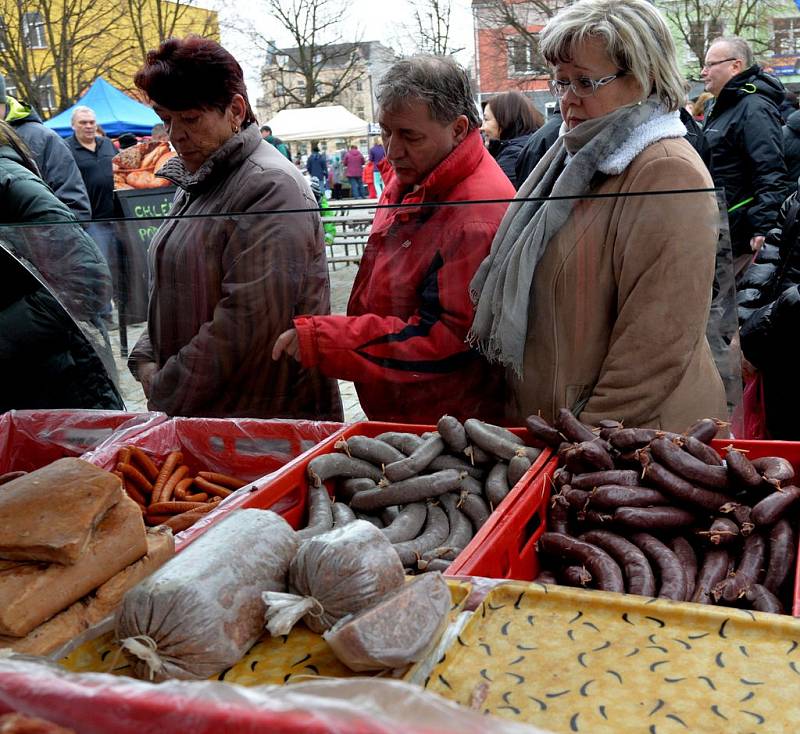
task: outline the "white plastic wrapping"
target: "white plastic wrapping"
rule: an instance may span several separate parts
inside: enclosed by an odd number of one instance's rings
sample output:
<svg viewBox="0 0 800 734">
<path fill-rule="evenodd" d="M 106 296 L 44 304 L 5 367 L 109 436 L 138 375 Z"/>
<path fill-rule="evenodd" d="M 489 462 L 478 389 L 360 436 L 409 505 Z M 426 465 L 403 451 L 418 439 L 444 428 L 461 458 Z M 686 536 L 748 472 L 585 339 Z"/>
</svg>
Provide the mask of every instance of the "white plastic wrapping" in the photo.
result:
<svg viewBox="0 0 800 734">
<path fill-rule="evenodd" d="M 237 662 L 262 633 L 265 608 L 260 595 L 267 590 L 284 590 L 290 561 L 298 549 L 295 533 L 284 519 L 270 511 L 247 509 L 232 513 L 159 570 L 126 594 L 116 620 L 116 633 L 137 677 L 159 680 L 170 678 L 206 678 Z"/>
<path fill-rule="evenodd" d="M 28 660 L 0 658 L 0 711 L 14 710 L 42 717 L 85 734 L 263 734 L 270 731 L 285 734 L 483 734 L 544 734 L 541 729 L 473 711 L 412 685 L 400 681 L 364 678 L 314 680 L 285 686 L 261 686 L 249 688 L 222 682 L 173 681 L 157 684 L 104 674 L 76 674 Z"/>
<path fill-rule="evenodd" d="M 313 632 L 323 633 L 344 617 L 376 604 L 388 593 L 402 586 L 404 582 L 404 571 L 398 555 L 384 534 L 368 522 L 359 520 L 345 526 L 311 538 L 303 542 L 289 569 L 288 594 L 264 593 L 263 599 L 267 606 L 267 628 L 272 635 L 286 634 L 302 618 Z"/>
<path fill-rule="evenodd" d="M 399 668 L 421 660 L 442 634 L 446 626 L 451 603 L 450 590 L 440 573 L 429 573 L 417 577 L 373 606 L 354 616 L 344 618 L 323 635 L 338 659 L 355 672 Z"/>
</svg>

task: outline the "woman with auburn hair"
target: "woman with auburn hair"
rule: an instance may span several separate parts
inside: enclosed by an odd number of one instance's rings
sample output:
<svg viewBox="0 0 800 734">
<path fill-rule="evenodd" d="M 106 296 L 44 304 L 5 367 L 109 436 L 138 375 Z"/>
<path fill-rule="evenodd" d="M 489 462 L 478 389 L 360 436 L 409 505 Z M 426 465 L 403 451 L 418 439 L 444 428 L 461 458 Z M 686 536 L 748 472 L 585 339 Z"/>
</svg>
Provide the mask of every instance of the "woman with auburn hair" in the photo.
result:
<svg viewBox="0 0 800 734">
<path fill-rule="evenodd" d="M 517 181 L 515 170 L 518 157 L 531 135 L 543 125 L 543 117 L 528 97 L 516 90 L 495 95 L 483 104 L 484 119 L 481 129 L 487 140 L 487 148 L 516 189 L 523 182 Z"/>
<path fill-rule="evenodd" d="M 631 426 L 648 426 L 679 432 L 703 416 L 726 419 L 727 409 L 723 386 L 706 338 L 719 230 L 719 213 L 710 174 L 688 141 L 678 110 L 686 96 L 670 31 L 660 12 L 647 0 L 580 0 L 561 9 L 540 33 L 540 50 L 554 71 L 550 90 L 559 101 L 563 122 L 560 136 L 525 181 L 500 226 L 489 254 L 470 285 L 477 310 L 469 338 L 488 358 L 506 366 L 513 394 L 507 417 L 512 424 L 533 413 L 552 420 L 560 408 L 568 408 L 590 425 L 609 417 Z"/>
<path fill-rule="evenodd" d="M 148 255 L 152 283 L 147 328 L 130 355 L 129 368 L 142 385 L 149 405 L 170 415 L 280 417 L 341 420 L 341 405 L 336 382 L 287 358 L 274 363 L 269 357 L 275 338 L 292 323 L 293 316 L 329 314 L 330 292 L 321 223 L 313 193 L 296 168 L 272 146 L 264 143 L 247 96 L 242 68 L 229 52 L 213 40 L 192 36 L 168 40 L 149 54 L 133 81 L 147 96 L 162 121 L 176 154 L 156 173 L 179 186 L 171 213 L 153 238 Z"/>
</svg>

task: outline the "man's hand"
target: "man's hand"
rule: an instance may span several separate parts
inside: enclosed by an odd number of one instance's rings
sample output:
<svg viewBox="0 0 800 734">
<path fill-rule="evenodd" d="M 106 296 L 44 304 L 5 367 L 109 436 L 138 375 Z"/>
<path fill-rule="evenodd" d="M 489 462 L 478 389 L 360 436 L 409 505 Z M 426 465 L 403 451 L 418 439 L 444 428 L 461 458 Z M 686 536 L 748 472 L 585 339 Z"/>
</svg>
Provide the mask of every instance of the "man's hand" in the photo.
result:
<svg viewBox="0 0 800 734">
<path fill-rule="evenodd" d="M 760 235 L 756 235 L 751 238 L 750 243 L 751 249 L 754 253 L 758 253 L 764 244 L 765 240 L 765 236 Z"/>
<path fill-rule="evenodd" d="M 146 362 L 139 366 L 137 373 L 137 379 L 141 384 L 145 395 L 148 399 L 150 396 L 152 379 L 158 370 L 156 363 L 152 362 Z"/>
<path fill-rule="evenodd" d="M 299 346 L 299 342 L 296 329 L 291 329 L 280 334 L 275 343 L 272 352 L 272 357 L 276 362 L 284 353 L 300 362 Z"/>
</svg>

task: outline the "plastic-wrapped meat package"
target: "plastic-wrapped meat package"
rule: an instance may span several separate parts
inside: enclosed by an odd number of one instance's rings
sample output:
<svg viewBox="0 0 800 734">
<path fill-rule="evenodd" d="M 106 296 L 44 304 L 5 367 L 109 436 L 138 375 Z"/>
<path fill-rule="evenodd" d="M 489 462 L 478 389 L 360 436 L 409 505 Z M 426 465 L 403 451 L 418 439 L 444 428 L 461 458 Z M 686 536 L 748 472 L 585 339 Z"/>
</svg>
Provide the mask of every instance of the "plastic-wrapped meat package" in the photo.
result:
<svg viewBox="0 0 800 734">
<path fill-rule="evenodd" d="M 265 608 L 261 596 L 264 591 L 285 590 L 288 567 L 297 550 L 298 542 L 294 531 L 282 517 L 270 511 L 247 509 L 233 512 L 165 565 L 126 594 L 116 620 L 116 633 L 137 677 L 158 681 L 171 678 L 204 679 L 236 663 L 255 642 L 263 630 Z"/>
<path fill-rule="evenodd" d="M 451 595 L 447 585 L 440 573 L 428 573 L 417 577 L 376 604 L 354 616 L 344 618 L 323 636 L 339 660 L 355 672 L 403 667 L 421 659 L 436 642 L 444 630 L 451 605 Z"/>
<path fill-rule="evenodd" d="M 329 629 L 342 618 L 376 604 L 387 594 L 401 587 L 404 582 L 404 570 L 398 555 L 391 543 L 382 532 L 369 522 L 358 520 L 347 525 L 305 540 L 289 567 L 288 593 L 264 593 L 263 599 L 267 606 L 267 628 L 272 635 L 287 634 L 301 617 L 312 631 L 321 633 Z"/>
</svg>

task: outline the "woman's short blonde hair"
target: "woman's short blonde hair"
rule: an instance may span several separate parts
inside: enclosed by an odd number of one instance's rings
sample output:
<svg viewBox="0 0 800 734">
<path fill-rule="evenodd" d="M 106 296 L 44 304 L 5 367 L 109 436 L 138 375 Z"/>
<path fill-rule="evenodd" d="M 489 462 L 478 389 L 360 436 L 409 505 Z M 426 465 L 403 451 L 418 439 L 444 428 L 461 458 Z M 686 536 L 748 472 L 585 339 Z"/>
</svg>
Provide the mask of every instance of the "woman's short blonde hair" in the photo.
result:
<svg viewBox="0 0 800 734">
<path fill-rule="evenodd" d="M 540 34 L 540 49 L 546 60 L 552 65 L 572 61 L 576 47 L 590 39 L 599 39 L 605 43 L 609 57 L 619 68 L 634 77 L 641 84 L 643 98 L 654 93 L 669 110 L 678 110 L 685 100 L 685 82 L 678 68 L 675 45 L 666 23 L 660 12 L 648 0 L 581 0 L 561 9 L 547 24 Z"/>
</svg>

